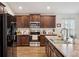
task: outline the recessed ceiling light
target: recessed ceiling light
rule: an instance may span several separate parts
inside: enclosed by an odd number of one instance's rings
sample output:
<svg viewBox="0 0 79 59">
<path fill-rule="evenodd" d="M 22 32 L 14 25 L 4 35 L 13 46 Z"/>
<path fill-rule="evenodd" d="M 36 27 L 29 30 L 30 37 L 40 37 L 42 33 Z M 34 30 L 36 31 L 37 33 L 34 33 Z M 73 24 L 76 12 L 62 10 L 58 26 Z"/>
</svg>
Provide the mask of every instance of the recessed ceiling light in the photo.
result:
<svg viewBox="0 0 79 59">
<path fill-rule="evenodd" d="M 47 6 L 47 10 L 50 10 L 50 6 Z"/>
<path fill-rule="evenodd" d="M 21 10 L 23 9 L 21 6 L 17 7 Z"/>
</svg>

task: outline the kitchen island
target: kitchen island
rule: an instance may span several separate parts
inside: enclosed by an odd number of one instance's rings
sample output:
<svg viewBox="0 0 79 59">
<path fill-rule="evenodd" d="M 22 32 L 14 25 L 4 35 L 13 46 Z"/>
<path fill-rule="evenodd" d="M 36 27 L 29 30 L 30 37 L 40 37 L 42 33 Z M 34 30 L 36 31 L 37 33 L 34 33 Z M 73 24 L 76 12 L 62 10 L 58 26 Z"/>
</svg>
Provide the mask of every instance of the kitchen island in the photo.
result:
<svg viewBox="0 0 79 59">
<path fill-rule="evenodd" d="M 75 44 L 70 43 L 66 43 L 61 40 L 53 39 L 51 36 L 46 36 L 46 52 L 47 56 L 52 57 L 79 57 L 79 47 L 78 43 L 79 44 L 77 39 L 75 42 Z M 52 39 L 49 38 L 51 37 Z"/>
</svg>

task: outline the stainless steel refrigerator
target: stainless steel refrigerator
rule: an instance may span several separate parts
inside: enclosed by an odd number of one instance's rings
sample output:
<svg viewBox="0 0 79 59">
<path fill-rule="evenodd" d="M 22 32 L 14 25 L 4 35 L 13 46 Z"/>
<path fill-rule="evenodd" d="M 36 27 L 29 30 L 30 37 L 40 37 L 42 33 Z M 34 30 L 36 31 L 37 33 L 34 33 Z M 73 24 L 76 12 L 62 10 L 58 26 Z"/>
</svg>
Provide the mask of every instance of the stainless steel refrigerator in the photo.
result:
<svg viewBox="0 0 79 59">
<path fill-rule="evenodd" d="M 0 1 L 0 57 L 9 57 L 13 56 L 11 57 L 16 56 L 17 52 L 16 54 L 16 40 L 17 42 L 16 37 L 16 24 L 13 20 L 12 22 L 12 18 L 14 21 L 16 19 L 13 18 L 14 17 L 4 12 L 5 7 Z M 10 40 L 11 40 L 11 42 L 7 41 Z M 7 30 L 10 29 L 10 31 Z M 8 38 L 9 35 L 10 38 Z M 11 43 L 10 45 L 8 44 Z M 10 46 L 10 51 L 9 49 Z M 11 21 L 8 21 L 9 20 Z M 9 26 L 8 27 L 8 25 L 9 25 Z"/>
<path fill-rule="evenodd" d="M 8 18 L 6 19 L 11 20 L 10 22 L 7 22 L 7 26 L 8 24 L 10 25 L 7 27 L 7 55 L 8 57 L 14 57 L 17 56 L 17 45 L 16 44 L 17 44 L 17 36 L 16 36 L 16 22 L 15 21 L 13 21 L 11 19 L 13 19 L 13 17 L 10 15 L 8 16 Z M 8 19 L 10 17 L 10 19 Z M 15 20 L 15 19 L 14 20 Z M 10 23 L 10 24 L 9 24 Z"/>
<path fill-rule="evenodd" d="M 6 57 L 7 55 L 7 22 L 5 21 L 7 21 L 5 17 L 5 13 L 4 10 L 5 6 L 0 2 L 0 57 Z"/>
</svg>

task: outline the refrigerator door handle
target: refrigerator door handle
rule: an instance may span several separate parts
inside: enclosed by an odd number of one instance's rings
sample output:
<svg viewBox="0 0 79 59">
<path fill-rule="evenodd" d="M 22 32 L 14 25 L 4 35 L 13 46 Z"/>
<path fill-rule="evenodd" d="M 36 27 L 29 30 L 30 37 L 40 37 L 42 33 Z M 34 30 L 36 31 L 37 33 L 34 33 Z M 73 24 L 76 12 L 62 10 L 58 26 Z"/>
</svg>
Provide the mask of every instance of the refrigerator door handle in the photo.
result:
<svg viewBox="0 0 79 59">
<path fill-rule="evenodd" d="M 15 34 L 13 40 L 14 38 L 14 42 L 16 40 L 16 36 Z"/>
</svg>

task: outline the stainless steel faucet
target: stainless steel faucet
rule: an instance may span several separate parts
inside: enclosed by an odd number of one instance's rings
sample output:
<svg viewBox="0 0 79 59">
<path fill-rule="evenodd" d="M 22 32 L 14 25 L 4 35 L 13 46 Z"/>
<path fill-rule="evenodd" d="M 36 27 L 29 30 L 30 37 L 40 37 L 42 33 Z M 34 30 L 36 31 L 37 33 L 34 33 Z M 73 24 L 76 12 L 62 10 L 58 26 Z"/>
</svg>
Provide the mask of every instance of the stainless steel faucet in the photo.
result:
<svg viewBox="0 0 79 59">
<path fill-rule="evenodd" d="M 68 42 L 68 29 L 66 28 L 62 28 L 60 33 L 62 34 L 63 39 L 61 40 L 65 40 L 63 41 Z M 64 35 L 63 33 L 64 31 Z M 66 33 L 66 37 L 65 35 Z"/>
</svg>

